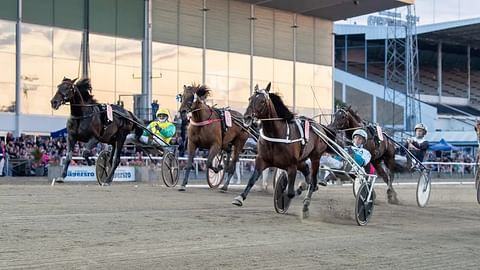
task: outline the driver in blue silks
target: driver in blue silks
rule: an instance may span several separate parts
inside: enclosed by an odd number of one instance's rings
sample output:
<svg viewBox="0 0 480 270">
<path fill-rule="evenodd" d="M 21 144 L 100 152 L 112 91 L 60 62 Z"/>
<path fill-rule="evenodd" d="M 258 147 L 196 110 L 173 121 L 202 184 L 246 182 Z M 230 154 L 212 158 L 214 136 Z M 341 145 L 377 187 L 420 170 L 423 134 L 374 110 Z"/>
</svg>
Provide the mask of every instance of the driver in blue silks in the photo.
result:
<svg viewBox="0 0 480 270">
<path fill-rule="evenodd" d="M 371 159 L 371 155 L 369 151 L 363 147 L 363 146 L 367 140 L 368 136 L 365 130 L 361 129 L 357 129 L 352 135 L 352 139 L 353 145 L 345 148 L 345 149 L 353 159 L 360 167 L 364 167 L 369 163 Z M 321 165 L 323 165 L 333 169 L 346 169 L 346 163 L 339 156 L 333 157 L 329 155 L 323 155 L 320 161 Z M 328 180 L 334 181 L 336 178 L 334 174 L 327 170 L 324 179 L 319 180 L 319 185 L 326 186 Z"/>
</svg>

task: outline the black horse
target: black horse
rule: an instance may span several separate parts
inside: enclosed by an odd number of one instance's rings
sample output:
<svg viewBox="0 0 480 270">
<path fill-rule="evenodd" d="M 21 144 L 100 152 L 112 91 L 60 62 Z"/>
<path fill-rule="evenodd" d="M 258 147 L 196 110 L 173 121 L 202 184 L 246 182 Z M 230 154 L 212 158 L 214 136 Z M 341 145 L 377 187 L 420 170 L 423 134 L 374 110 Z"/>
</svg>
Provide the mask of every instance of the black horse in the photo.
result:
<svg viewBox="0 0 480 270">
<path fill-rule="evenodd" d="M 89 78 L 84 78 L 75 83 L 76 79 L 64 78 L 61 83 L 57 86 L 57 91 L 51 101 L 51 106 L 55 111 L 62 105 L 68 102 L 70 103 L 70 117 L 67 123 L 67 157 L 61 177 L 55 181 L 61 182 L 66 177 L 69 164 L 72 157 L 72 151 L 77 141 L 87 142 L 83 155 L 89 165 L 93 164 L 89 158 L 91 154 L 90 151 L 98 142 L 106 143 L 112 146 L 113 152 L 110 156 L 110 164 L 109 169 L 105 183 L 110 184 L 112 180 L 115 171 L 120 162 L 120 152 L 127 136 L 133 129 L 138 139 L 143 131 L 140 120 L 130 112 L 117 105 L 111 105 L 113 119 L 108 119 L 107 114 L 107 105 L 98 103 L 91 94 L 92 87 Z"/>
</svg>

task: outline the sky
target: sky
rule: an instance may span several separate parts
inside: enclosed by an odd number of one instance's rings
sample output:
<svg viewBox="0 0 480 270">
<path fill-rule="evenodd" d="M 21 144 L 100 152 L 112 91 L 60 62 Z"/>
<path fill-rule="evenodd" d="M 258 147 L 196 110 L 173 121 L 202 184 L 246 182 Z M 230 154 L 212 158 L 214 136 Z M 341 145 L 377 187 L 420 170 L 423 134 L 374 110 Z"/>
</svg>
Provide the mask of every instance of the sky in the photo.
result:
<svg viewBox="0 0 480 270">
<path fill-rule="evenodd" d="M 416 25 L 421 25 L 451 21 L 471 18 L 480 17 L 480 0 L 415 0 L 415 11 L 417 16 L 420 17 Z M 335 22 L 342 24 L 359 24 L 363 25 L 367 24 L 368 14 L 367 16 L 363 16 Z M 398 8 L 396 12 L 402 13 L 402 18 L 404 18 L 407 12 L 407 8 Z M 370 14 L 371 15 L 378 15 L 378 13 Z"/>
</svg>

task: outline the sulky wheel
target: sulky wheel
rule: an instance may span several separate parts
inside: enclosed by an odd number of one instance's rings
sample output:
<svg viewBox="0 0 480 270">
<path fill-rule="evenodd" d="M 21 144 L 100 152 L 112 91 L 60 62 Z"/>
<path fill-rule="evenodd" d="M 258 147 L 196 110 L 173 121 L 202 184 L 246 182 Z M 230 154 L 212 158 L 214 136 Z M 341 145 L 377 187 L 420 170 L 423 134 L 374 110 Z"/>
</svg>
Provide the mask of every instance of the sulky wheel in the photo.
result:
<svg viewBox="0 0 480 270">
<path fill-rule="evenodd" d="M 373 212 L 374 206 L 374 199 L 375 197 L 372 191 L 371 199 L 367 200 L 369 193 L 369 189 L 370 185 L 365 182 L 363 183 L 362 183 L 357 194 L 356 198 L 355 213 L 356 221 L 358 225 L 363 226 L 367 224 L 368 223 Z"/>
<path fill-rule="evenodd" d="M 286 213 L 289 207 L 291 200 L 292 199 L 288 197 L 287 191 L 288 179 L 287 174 L 286 172 L 282 170 L 283 171 L 277 170 L 280 172 L 279 176 L 275 185 L 274 194 L 274 207 L 276 212 L 282 214 Z"/>
<path fill-rule="evenodd" d="M 417 185 L 417 191 L 416 195 L 417 205 L 422 208 L 425 207 L 428 203 L 430 195 L 431 189 L 431 180 L 429 174 L 429 173 L 421 171 L 419 179 Z"/>
<path fill-rule="evenodd" d="M 178 160 L 173 152 L 165 151 L 162 159 L 161 170 L 162 177 L 163 181 L 167 187 L 174 187 L 178 183 L 179 175 L 179 167 Z"/>
<path fill-rule="evenodd" d="M 477 162 L 475 166 L 475 189 L 478 189 L 480 181 L 480 165 L 477 159 Z"/>
<path fill-rule="evenodd" d="M 477 188 L 477 201 L 480 205 L 480 185 L 478 185 Z"/>
<path fill-rule="evenodd" d="M 96 174 L 97 182 L 100 184 L 98 185 L 102 185 L 106 184 L 107 176 L 111 166 L 110 161 L 110 153 L 108 150 L 105 150 L 101 151 L 97 159 L 96 164 Z"/>
<path fill-rule="evenodd" d="M 216 172 L 212 169 L 209 168 L 207 174 L 207 182 L 210 188 L 217 188 L 222 182 L 224 177 L 225 171 L 223 165 L 224 167 L 225 161 L 225 153 L 222 151 L 219 153 L 213 158 L 212 163 L 213 168 L 217 168 L 219 170 Z"/>
<path fill-rule="evenodd" d="M 286 171 L 282 169 L 276 168 L 274 170 L 272 184 L 273 189 L 275 189 L 276 185 L 276 183 L 278 183 L 280 177 L 283 177 L 283 174 L 286 174 Z"/>
<path fill-rule="evenodd" d="M 358 177 L 355 177 L 352 183 L 352 189 L 354 197 L 356 197 L 358 193 L 360 187 L 363 182 L 364 182 L 360 176 L 356 176 Z"/>
</svg>

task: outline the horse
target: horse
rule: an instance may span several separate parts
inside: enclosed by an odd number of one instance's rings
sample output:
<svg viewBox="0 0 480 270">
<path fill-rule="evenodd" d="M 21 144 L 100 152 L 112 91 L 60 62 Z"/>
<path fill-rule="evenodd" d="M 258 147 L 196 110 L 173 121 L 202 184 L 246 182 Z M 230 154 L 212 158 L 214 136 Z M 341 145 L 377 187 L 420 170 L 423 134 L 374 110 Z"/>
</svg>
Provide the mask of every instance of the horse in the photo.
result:
<svg viewBox="0 0 480 270">
<path fill-rule="evenodd" d="M 225 109 L 222 110 L 213 108 L 205 103 L 206 98 L 210 95 L 211 90 L 206 85 L 193 84 L 189 86 L 184 86 L 183 94 L 179 95 L 182 101 L 179 111 L 183 120 L 187 118 L 187 113 L 191 114 L 190 122 L 188 128 L 187 145 L 188 159 L 186 171 L 184 179 L 178 191 L 185 191 L 193 161 L 196 149 L 199 147 L 209 149 L 206 167 L 217 173 L 223 167 L 216 167 L 212 166 L 212 160 L 221 150 L 225 150 L 227 154 L 227 163 L 225 169 L 227 173 L 227 179 L 224 184 L 220 189 L 221 193 L 227 191 L 231 179 L 234 173 L 241 152 L 249 136 L 248 131 L 242 127 L 242 123 L 243 115 L 237 111 Z M 227 128 L 222 115 L 228 111 L 230 113 L 232 120 L 231 126 Z M 233 148 L 233 157 L 232 154 L 232 146 Z"/>
<path fill-rule="evenodd" d="M 114 173 L 120 162 L 120 153 L 127 135 L 133 130 L 138 138 L 143 132 L 140 120 L 130 112 L 117 105 L 111 105 L 113 117 L 110 121 L 107 116 L 107 105 L 98 103 L 91 94 L 92 87 L 89 78 L 84 78 L 76 82 L 77 79 L 73 79 L 64 78 L 61 83 L 57 86 L 57 90 L 51 101 L 51 105 L 52 109 L 57 110 L 62 104 L 70 103 L 70 116 L 67 122 L 67 155 L 65 164 L 60 178 L 55 180 L 62 183 L 66 176 L 69 165 L 72 158 L 72 152 L 77 141 L 86 142 L 85 150 L 83 152 L 83 156 L 89 165 L 93 164 L 89 157 L 91 154 L 90 150 L 99 142 L 106 143 L 112 146 L 113 152 L 110 156 L 110 164 L 106 179 L 104 184 L 108 185 L 112 182 Z"/>
<path fill-rule="evenodd" d="M 352 110 L 350 106 L 346 108 L 340 108 L 334 113 L 333 122 L 328 126 L 337 131 L 345 131 L 347 138 L 350 138 L 355 130 L 363 127 L 369 134 L 368 138 L 364 146 L 370 153 L 372 157 L 371 159 L 371 163 L 377 172 L 382 178 L 387 185 L 387 201 L 394 204 L 398 203 L 397 194 L 393 187 L 395 164 L 395 146 L 393 142 L 386 138 L 382 140 L 378 139 L 377 131 L 375 127 L 369 125 L 360 118 L 355 111 Z"/>
<path fill-rule="evenodd" d="M 287 171 L 288 176 L 287 195 L 290 199 L 302 192 L 300 188 L 296 193 L 294 188 L 297 169 L 304 175 L 308 185 L 307 189 L 308 191 L 303 203 L 303 213 L 307 214 L 312 194 L 317 188 L 317 174 L 319 170 L 320 160 L 321 155 L 329 148 L 322 137 L 334 138 L 334 134 L 329 132 L 325 127 L 318 124 L 311 119 L 305 118 L 297 118 L 287 107 L 278 94 L 270 92 L 271 83 L 269 83 L 265 89 L 259 90 L 257 85 L 253 94 L 249 99 L 249 103 L 244 116 L 244 125 L 249 126 L 255 122 L 260 121 L 261 125 L 260 135 L 257 145 L 257 155 L 255 159 L 255 168 L 244 191 L 238 196 L 233 199 L 232 204 L 239 206 L 243 206 L 243 202 L 265 168 L 272 167 L 276 167 Z M 308 158 L 311 162 L 311 172 L 307 163 Z"/>
</svg>

